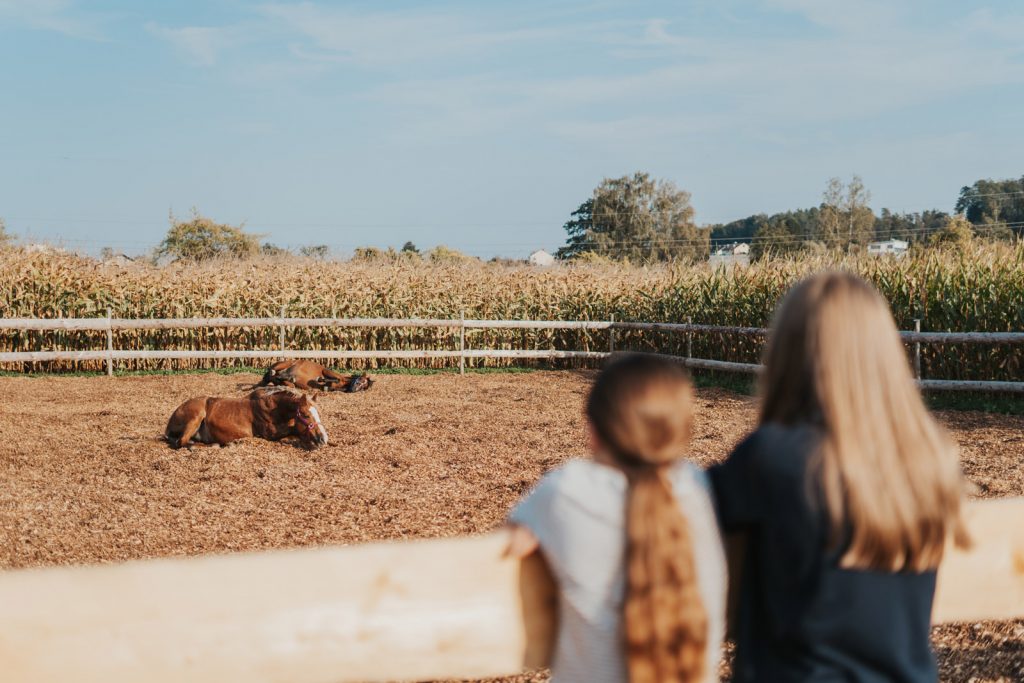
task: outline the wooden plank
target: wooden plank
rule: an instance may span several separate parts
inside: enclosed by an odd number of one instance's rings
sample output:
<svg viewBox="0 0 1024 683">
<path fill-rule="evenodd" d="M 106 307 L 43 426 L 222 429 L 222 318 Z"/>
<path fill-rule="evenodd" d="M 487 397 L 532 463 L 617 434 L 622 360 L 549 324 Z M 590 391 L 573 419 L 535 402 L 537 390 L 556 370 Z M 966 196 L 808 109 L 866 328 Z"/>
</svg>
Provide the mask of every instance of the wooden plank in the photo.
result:
<svg viewBox="0 0 1024 683">
<path fill-rule="evenodd" d="M 905 331 L 899 333 L 905 342 L 942 343 L 972 343 L 995 344 L 1024 344 L 1024 332 L 915 332 Z"/>
<path fill-rule="evenodd" d="M 449 358 L 458 357 L 459 351 L 411 350 L 332 350 L 310 349 L 306 350 L 206 350 L 198 351 L 176 350 L 150 350 L 74 351 L 8 352 L 0 352 L 0 362 L 41 361 L 74 361 L 105 360 L 108 356 L 118 360 L 147 360 L 249 359 L 286 359 L 309 358 L 344 359 L 366 359 L 379 358 L 412 359 Z"/>
<path fill-rule="evenodd" d="M 994 381 L 952 380 L 923 379 L 918 381 L 918 385 L 925 390 L 950 391 L 972 391 L 995 392 L 1024 393 L 1024 382 Z"/>
<path fill-rule="evenodd" d="M 114 330 L 152 329 L 190 329 L 210 327 L 222 328 L 291 326 L 296 327 L 361 327 L 376 328 L 399 327 L 433 327 L 458 328 L 459 322 L 446 319 L 413 318 L 407 319 L 363 318 L 338 319 L 334 318 L 288 318 L 280 317 L 258 318 L 231 318 L 215 317 L 211 318 L 144 319 L 113 319 L 110 324 Z M 19 319 L 0 319 L 0 329 L 41 330 L 106 330 L 106 319 Z"/>
<path fill-rule="evenodd" d="M 196 351 L 174 350 L 123 350 L 12 352 L 0 352 L 0 362 L 80 361 L 113 359 L 118 360 L 193 359 L 282 359 L 305 358 L 346 359 L 365 359 L 382 358 L 405 359 L 458 358 L 462 355 L 467 358 L 514 358 L 533 359 L 556 358 L 586 358 L 595 359 L 607 356 L 607 352 L 594 352 L 551 350 L 519 350 L 515 349 L 495 350 L 467 350 L 461 354 L 459 350 L 341 350 L 312 349 L 283 351 L 273 350 L 210 350 Z"/>
<path fill-rule="evenodd" d="M 381 318 L 286 318 L 280 316 L 264 318 L 231 318 L 113 319 L 108 322 L 106 318 L 63 318 L 45 319 L 23 318 L 0 318 L 0 329 L 27 330 L 93 330 L 174 329 L 260 327 L 356 327 L 379 328 L 408 327 L 457 329 L 463 324 L 456 319 L 416 318 L 403 319 Z M 499 320 L 467 319 L 464 326 L 468 329 L 543 329 L 584 330 L 625 329 L 674 332 L 726 333 L 757 336 L 764 336 L 771 332 L 767 328 L 676 323 L 595 321 Z M 947 343 L 1024 344 L 1024 332 L 924 332 L 902 331 L 901 335 L 906 342 Z"/>
<path fill-rule="evenodd" d="M 970 551 L 949 550 L 939 572 L 933 622 L 940 623 L 963 621 L 996 620 L 1024 618 L 1024 497 L 969 502 L 965 512 L 968 527 L 974 540 L 974 546 Z"/>
<path fill-rule="evenodd" d="M 766 336 L 770 331 L 765 328 L 734 326 L 725 326 L 683 323 L 620 322 L 616 322 L 613 327 L 617 329 L 630 329 L 646 331 L 677 332 L 693 332 L 728 333 L 757 336 Z"/>
<path fill-rule="evenodd" d="M 466 319 L 465 324 L 466 328 L 487 329 L 549 329 L 572 330 L 603 330 L 615 327 L 616 323 L 609 321 L 562 321 L 556 320 L 552 321 L 536 320 L 496 320 Z"/>
<path fill-rule="evenodd" d="M 549 660 L 556 619 L 550 579 L 537 558 L 523 564 L 502 557 L 508 535 L 499 533 L 469 538 L 133 562 L 114 566 L 55 568 L 0 572 L 0 653 L 5 683 L 180 681 L 199 683 L 242 680 L 252 683 L 305 683 L 498 676 L 545 664 Z M 970 552 L 951 551 L 941 569 L 934 621 L 1024 618 L 1024 498 L 969 503 L 967 517 L 977 544 Z"/>
<path fill-rule="evenodd" d="M 501 675 L 547 659 L 546 645 L 530 650 L 529 633 L 536 642 L 551 640 L 550 617 L 538 623 L 522 612 L 527 603 L 534 615 L 541 613 L 535 570 L 502 557 L 507 536 L 496 534 L 477 538 L 135 562 L 114 566 L 60 568 L 0 573 L 0 659 L 5 683 L 80 682 L 110 683 L 161 682 L 219 683 L 224 681 L 312 683 L 445 677 L 453 672 L 469 677 Z"/>
</svg>

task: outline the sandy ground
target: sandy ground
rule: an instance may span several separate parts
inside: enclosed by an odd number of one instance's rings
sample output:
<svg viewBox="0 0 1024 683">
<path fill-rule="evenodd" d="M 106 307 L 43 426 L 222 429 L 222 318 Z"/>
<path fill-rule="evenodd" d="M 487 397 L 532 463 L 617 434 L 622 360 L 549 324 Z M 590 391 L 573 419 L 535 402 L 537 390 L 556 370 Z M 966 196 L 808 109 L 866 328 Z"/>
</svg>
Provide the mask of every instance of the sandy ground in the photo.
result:
<svg viewBox="0 0 1024 683">
<path fill-rule="evenodd" d="M 0 568 L 13 568 L 374 540 L 444 536 L 488 530 L 500 523 L 510 506 L 541 474 L 567 458 L 584 455 L 581 404 L 592 375 L 586 372 L 539 372 L 526 374 L 383 376 L 370 393 L 327 395 L 321 399 L 321 413 L 334 446 L 309 453 L 291 444 L 248 440 L 228 447 L 173 451 L 158 439 L 172 409 L 194 395 L 240 394 L 256 375 L 194 375 L 111 378 L 0 378 Z M 939 414 L 962 447 L 965 470 L 984 498 L 1024 494 L 1024 418 L 962 412 Z M 941 627 L 933 633 L 945 681 L 1024 681 L 1024 621 Z M 722 458 L 754 423 L 754 405 L 749 398 L 713 389 L 699 391 L 693 458 L 705 465 Z M 507 680 L 547 680 L 540 674 Z"/>
</svg>

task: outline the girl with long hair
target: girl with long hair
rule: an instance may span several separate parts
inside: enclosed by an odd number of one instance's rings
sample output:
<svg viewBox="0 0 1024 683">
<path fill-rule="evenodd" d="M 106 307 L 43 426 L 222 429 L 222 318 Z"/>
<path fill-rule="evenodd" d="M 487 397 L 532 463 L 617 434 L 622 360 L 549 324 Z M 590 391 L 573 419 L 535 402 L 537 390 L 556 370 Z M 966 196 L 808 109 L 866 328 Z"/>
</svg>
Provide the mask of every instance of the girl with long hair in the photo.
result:
<svg viewBox="0 0 1024 683">
<path fill-rule="evenodd" d="M 555 682 L 704 683 L 717 680 L 717 666 L 724 627 L 725 564 L 705 473 L 686 460 L 693 415 L 693 388 L 684 369 L 676 362 L 654 356 L 631 353 L 612 360 L 597 377 L 586 404 L 593 459 L 572 461 L 547 474 L 509 515 L 514 529 L 513 554 L 522 556 L 538 546 L 557 585 L 559 621 L 552 667 Z"/>
<path fill-rule="evenodd" d="M 967 544 L 960 511 L 964 487 L 955 446 L 927 411 L 910 371 L 907 357 L 886 302 L 869 284 L 851 274 L 828 272 L 802 281 L 785 296 L 777 311 L 765 354 L 758 428 L 721 464 L 710 471 L 723 532 L 738 535 L 745 550 L 736 627 L 735 681 L 935 682 L 938 674 L 929 643 L 930 618 L 937 568 L 948 539 Z"/>
</svg>

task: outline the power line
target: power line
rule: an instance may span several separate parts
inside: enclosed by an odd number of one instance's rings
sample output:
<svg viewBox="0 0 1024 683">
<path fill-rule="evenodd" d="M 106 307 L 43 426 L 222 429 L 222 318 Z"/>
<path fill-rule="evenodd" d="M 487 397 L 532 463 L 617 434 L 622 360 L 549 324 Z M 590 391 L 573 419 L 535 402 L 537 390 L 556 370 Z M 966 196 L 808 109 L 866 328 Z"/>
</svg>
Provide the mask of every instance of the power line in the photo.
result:
<svg viewBox="0 0 1024 683">
<path fill-rule="evenodd" d="M 814 235 L 765 235 L 759 236 L 755 234 L 748 237 L 705 237 L 667 238 L 657 237 L 607 241 L 594 241 L 571 243 L 566 246 L 608 247 L 638 245 L 671 245 L 690 246 L 721 245 L 739 243 L 755 244 L 760 243 L 787 244 L 814 241 Z M 101 247 L 106 246 L 110 247 L 127 245 L 152 247 L 155 243 L 142 241 L 58 238 L 51 241 L 61 244 Z M 478 243 L 463 243 L 462 251 L 481 251 L 500 248 L 531 248 L 536 246 L 537 242 L 482 242 Z M 940 231 L 942 227 L 932 227 L 923 226 L 913 228 L 892 230 L 893 238 L 923 236 Z M 1007 228 L 1024 227 L 1024 221 L 971 225 L 974 232 L 990 232 Z M 365 243 L 330 243 L 325 245 L 332 249 L 347 250 L 365 247 Z M 296 249 L 310 244 L 289 244 L 287 248 Z"/>
<path fill-rule="evenodd" d="M 992 197 L 1009 196 L 1024 195 L 1024 190 L 1020 191 L 1014 191 L 998 193 L 987 193 L 983 194 L 975 193 L 969 193 L 962 196 L 964 197 Z"/>
</svg>

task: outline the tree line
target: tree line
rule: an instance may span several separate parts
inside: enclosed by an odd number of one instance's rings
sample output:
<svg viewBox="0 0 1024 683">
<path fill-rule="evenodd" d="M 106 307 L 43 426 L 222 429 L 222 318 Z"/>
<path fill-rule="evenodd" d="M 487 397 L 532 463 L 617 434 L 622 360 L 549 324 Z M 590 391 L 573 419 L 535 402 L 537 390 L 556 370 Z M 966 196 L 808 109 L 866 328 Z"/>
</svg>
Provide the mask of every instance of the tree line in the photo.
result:
<svg viewBox="0 0 1024 683">
<path fill-rule="evenodd" d="M 689 194 L 668 181 L 654 179 L 648 174 L 639 172 L 629 176 L 603 180 L 564 225 L 568 241 L 556 254 L 560 259 L 609 259 L 639 262 L 704 259 L 716 248 L 736 242 L 750 243 L 751 257 L 756 259 L 771 255 L 787 255 L 802 251 L 859 250 L 872 241 L 899 239 L 914 245 L 940 245 L 963 244 L 979 237 L 987 239 L 1011 239 L 1024 235 L 1024 178 L 996 181 L 983 179 L 961 189 L 952 215 L 938 209 L 902 213 L 883 208 L 877 216 L 869 206 L 870 193 L 857 175 L 847 183 L 835 177 L 829 180 L 818 206 L 771 214 L 755 214 L 728 223 L 697 227 Z"/>
<path fill-rule="evenodd" d="M 566 244 L 556 251 L 558 259 L 580 261 L 626 261 L 644 263 L 678 260 L 703 261 L 715 250 L 734 243 L 749 243 L 751 258 L 758 259 L 771 255 L 789 255 L 804 251 L 858 251 L 874 240 L 900 239 L 912 245 L 963 245 L 977 238 L 996 240 L 1020 239 L 1024 234 L 1024 178 L 1001 180 L 982 179 L 961 188 L 952 214 L 936 209 L 900 213 L 883 207 L 877 216 L 869 206 L 870 193 L 856 174 L 847 183 L 837 178 L 829 179 L 818 206 L 770 214 L 756 214 L 721 224 L 697 226 L 690 194 L 669 181 L 640 172 L 620 177 L 604 179 L 570 215 L 563 227 L 567 235 Z M 310 258 L 327 259 L 331 249 L 324 244 L 302 246 L 295 252 L 262 240 L 264 236 L 247 232 L 244 227 L 218 223 L 194 210 L 186 220 L 170 215 L 170 228 L 153 254 L 153 261 L 201 261 L 216 258 L 245 258 L 294 254 Z M 451 263 L 471 258 L 442 245 L 422 254 L 410 241 L 399 250 L 366 247 L 355 250 L 355 260 L 398 259 Z M 0 248 L 13 240 L 0 219 Z"/>
</svg>

